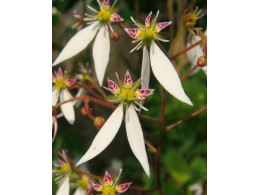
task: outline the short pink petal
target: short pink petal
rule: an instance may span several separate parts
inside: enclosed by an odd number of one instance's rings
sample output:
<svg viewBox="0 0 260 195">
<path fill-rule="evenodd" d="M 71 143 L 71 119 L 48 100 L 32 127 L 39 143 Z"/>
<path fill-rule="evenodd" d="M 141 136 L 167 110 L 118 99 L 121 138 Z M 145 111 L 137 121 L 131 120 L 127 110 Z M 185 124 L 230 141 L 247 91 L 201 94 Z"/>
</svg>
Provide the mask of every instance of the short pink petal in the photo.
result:
<svg viewBox="0 0 260 195">
<path fill-rule="evenodd" d="M 105 172 L 104 181 L 105 185 L 109 185 L 112 186 L 113 185 L 113 181 L 111 177 L 107 171 Z"/>
<path fill-rule="evenodd" d="M 129 35 L 131 38 L 136 39 L 137 37 L 137 35 L 141 30 L 137 28 L 129 29 L 131 28 L 125 28 L 125 30 Z"/>
<path fill-rule="evenodd" d="M 103 186 L 99 184 L 94 184 L 96 183 L 91 182 L 91 185 L 95 191 L 99 191 L 99 192 L 103 190 Z"/>
<path fill-rule="evenodd" d="M 169 22 L 164 22 L 156 24 L 156 31 L 157 33 L 161 31 L 161 30 L 165 28 L 173 22 L 171 21 Z"/>
<path fill-rule="evenodd" d="M 52 82 L 55 83 L 56 79 L 55 75 L 52 73 Z"/>
<path fill-rule="evenodd" d="M 151 11 L 148 16 L 147 16 L 145 20 L 145 24 L 146 26 L 150 26 L 150 21 L 152 13 L 152 11 Z"/>
<path fill-rule="evenodd" d="M 111 16 L 110 21 L 113 22 L 120 22 L 124 20 L 124 19 L 120 17 L 121 16 L 116 13 L 113 13 Z"/>
<path fill-rule="evenodd" d="M 114 94 L 116 94 L 116 93 L 119 89 L 118 85 L 114 82 L 113 81 L 108 79 L 108 86 L 110 91 Z"/>
<path fill-rule="evenodd" d="M 70 87 L 75 83 L 76 79 L 67 79 L 66 82 L 68 83 L 68 87 Z"/>
<path fill-rule="evenodd" d="M 121 184 L 116 186 L 116 188 L 119 193 L 123 193 L 124 192 L 129 188 L 132 183 L 124 183 L 126 184 Z"/>
<path fill-rule="evenodd" d="M 103 6 L 107 6 L 105 7 L 110 8 L 109 0 L 103 0 Z"/>
<path fill-rule="evenodd" d="M 143 100 L 141 99 L 145 99 L 145 98 L 153 93 L 154 89 L 140 89 L 136 91 L 137 97 L 137 98 Z"/>
<path fill-rule="evenodd" d="M 128 70 L 127 70 L 124 81 L 124 86 L 126 87 L 127 86 L 131 87 L 133 84 L 131 77 Z"/>
<path fill-rule="evenodd" d="M 63 72 L 61 68 L 59 68 L 57 75 L 58 77 L 63 78 Z"/>
</svg>

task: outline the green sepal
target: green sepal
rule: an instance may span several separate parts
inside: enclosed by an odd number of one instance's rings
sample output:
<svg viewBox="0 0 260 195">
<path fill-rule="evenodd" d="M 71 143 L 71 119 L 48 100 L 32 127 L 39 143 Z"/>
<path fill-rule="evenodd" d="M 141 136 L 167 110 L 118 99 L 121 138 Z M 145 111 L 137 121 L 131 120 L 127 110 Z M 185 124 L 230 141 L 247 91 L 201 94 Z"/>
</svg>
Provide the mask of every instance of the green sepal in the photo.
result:
<svg viewBox="0 0 260 195">
<path fill-rule="evenodd" d="M 130 90 L 135 91 L 140 87 L 141 83 L 141 78 L 140 78 L 136 81 L 135 81 L 130 89 Z"/>
<path fill-rule="evenodd" d="M 108 97 L 107 95 L 107 100 L 109 101 L 118 103 L 121 102 L 121 97 L 113 95 L 109 95 Z"/>
</svg>

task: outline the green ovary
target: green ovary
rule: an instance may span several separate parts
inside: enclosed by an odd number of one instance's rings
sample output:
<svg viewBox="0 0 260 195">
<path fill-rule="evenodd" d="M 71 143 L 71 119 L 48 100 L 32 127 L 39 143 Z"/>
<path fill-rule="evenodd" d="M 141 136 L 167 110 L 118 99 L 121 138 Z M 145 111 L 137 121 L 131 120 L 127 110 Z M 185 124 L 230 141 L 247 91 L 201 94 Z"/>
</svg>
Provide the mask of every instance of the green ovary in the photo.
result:
<svg viewBox="0 0 260 195">
<path fill-rule="evenodd" d="M 109 21 L 109 19 L 111 15 L 108 11 L 101 11 L 99 12 L 98 13 L 97 17 L 101 22 L 105 22 Z"/>
</svg>

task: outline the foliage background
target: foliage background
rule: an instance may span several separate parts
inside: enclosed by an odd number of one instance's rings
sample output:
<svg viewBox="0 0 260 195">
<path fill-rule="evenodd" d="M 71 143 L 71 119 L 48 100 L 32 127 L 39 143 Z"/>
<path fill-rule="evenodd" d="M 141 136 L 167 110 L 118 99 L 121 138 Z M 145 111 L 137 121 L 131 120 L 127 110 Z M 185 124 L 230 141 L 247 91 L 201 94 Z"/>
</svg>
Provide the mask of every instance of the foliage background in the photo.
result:
<svg viewBox="0 0 260 195">
<path fill-rule="evenodd" d="M 206 194 L 207 173 L 207 112 L 205 111 L 195 117 L 177 126 L 173 130 L 165 132 L 161 158 L 163 189 L 165 195 L 173 195 L 193 194 L 188 191 L 188 186 L 199 181 L 203 183 L 204 189 L 204 194 Z M 148 189 L 156 186 L 155 173 L 155 155 L 148 151 L 148 156 L 151 172 L 151 178 L 148 179 L 141 166 L 132 153 L 127 140 L 124 123 L 123 123 L 117 135 L 110 145 L 99 155 L 84 165 L 91 173 L 102 176 L 106 170 L 110 171 L 113 176 L 122 166 L 123 170 L 121 181 L 126 182 L 132 181 L 135 186 L 143 186 Z M 206 0 L 191 1 L 187 0 L 119 0 L 117 4 L 118 12 L 125 20 L 124 24 L 128 27 L 133 27 L 133 24 L 130 20 L 130 16 L 143 22 L 147 14 L 152 10 L 154 14 L 160 9 L 158 21 L 168 21 L 169 17 L 173 16 L 173 23 L 170 28 L 164 30 L 170 32 L 169 39 L 172 41 L 181 24 L 181 16 L 186 8 L 191 9 L 197 6 L 203 9 L 203 13 L 206 15 L 206 8 L 207 4 Z M 59 126 L 58 133 L 53 145 L 53 158 L 55 158 L 56 153 L 59 148 L 64 148 L 68 149 L 68 155 L 76 161 L 86 152 L 95 136 L 97 131 L 90 119 L 80 114 L 80 107 L 76 111 L 76 119 L 74 125 L 69 125 L 64 118 L 58 120 Z M 207 76 L 201 70 L 197 74 L 189 78 L 183 82 L 183 87 L 193 103 L 193 108 L 168 95 L 165 116 L 165 122 L 166 126 L 175 122 L 187 116 L 196 110 L 207 104 Z M 108 77 L 115 80 L 115 72 L 118 72 L 120 77 L 123 78 L 127 68 L 134 80 L 140 77 L 141 69 L 142 52 L 138 51 L 131 54 L 128 53 L 135 45 L 131 43 L 131 39 L 124 34 L 121 29 L 115 27 L 115 30 L 120 33 L 121 37 L 119 41 L 111 41 L 111 46 L 110 59 L 105 78 Z M 72 16 L 75 9 L 83 14 L 83 3 L 79 0 L 53 0 L 53 44 L 53 61 L 69 39 L 75 34 L 76 30 L 69 28 L 76 22 Z M 159 117 L 162 90 L 157 81 L 151 72 L 151 79 L 150 88 L 156 89 L 155 93 L 147 98 L 145 105 L 149 110 L 148 112 L 143 111 L 143 114 L 155 117 Z M 91 44 L 88 49 L 71 59 L 61 64 L 62 68 L 67 70 L 73 74 L 78 70 L 78 62 L 89 62 L 93 68 L 92 49 Z M 145 138 L 157 147 L 159 131 L 159 126 L 153 123 L 147 121 L 141 120 Z M 173 62 L 181 76 L 190 69 L 190 65 L 185 54 Z M 100 115 L 107 119 L 113 111 L 95 104 L 91 104 L 95 116 Z M 173 53 L 176 53 L 185 47 L 188 34 L 186 33 L 179 39 Z M 207 25 L 206 16 L 204 16 L 197 24 L 205 30 Z M 98 3 L 94 0 L 87 0 L 85 4 L 90 4 L 93 8 L 98 8 Z M 124 194 L 138 194 L 130 190 Z M 53 194 L 55 194 L 56 186 L 53 181 Z M 165 49 L 169 49 L 169 43 L 164 44 Z M 108 84 L 104 80 L 104 85 Z M 173 6 L 169 6 L 172 2 Z"/>
</svg>

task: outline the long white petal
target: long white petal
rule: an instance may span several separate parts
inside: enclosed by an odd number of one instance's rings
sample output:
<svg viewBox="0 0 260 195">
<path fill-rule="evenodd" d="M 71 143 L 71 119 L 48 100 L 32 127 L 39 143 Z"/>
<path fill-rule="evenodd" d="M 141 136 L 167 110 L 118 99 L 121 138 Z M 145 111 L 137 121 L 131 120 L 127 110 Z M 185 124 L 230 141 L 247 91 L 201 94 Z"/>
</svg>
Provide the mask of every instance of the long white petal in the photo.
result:
<svg viewBox="0 0 260 195">
<path fill-rule="evenodd" d="M 70 188 L 69 183 L 69 176 L 66 176 L 63 181 L 58 190 L 56 193 L 56 195 L 69 195 L 69 186 Z"/>
<path fill-rule="evenodd" d="M 57 104 L 59 95 L 59 90 L 55 89 L 52 91 L 52 106 L 55 106 Z"/>
<path fill-rule="evenodd" d="M 74 194 L 75 195 L 86 195 L 87 194 L 87 190 L 81 188 L 77 188 L 77 189 Z"/>
<path fill-rule="evenodd" d="M 101 129 L 100 129 L 98 133 L 94 139 L 90 147 L 83 157 L 80 160 L 77 164 L 76 166 L 77 166 L 93 158 L 103 151 L 111 142 L 113 140 L 121 125 L 123 116 L 123 106 L 121 103 L 118 107 L 112 114 L 108 119 Z"/>
<path fill-rule="evenodd" d="M 54 66 L 74 56 L 87 47 L 94 37 L 95 36 L 98 29 L 99 22 L 96 22 L 89 26 L 88 26 L 80 31 L 70 39 L 70 40 L 63 49 L 53 64 L 53 66 Z"/>
<path fill-rule="evenodd" d="M 148 50 L 146 46 L 144 46 L 143 51 L 142 65 L 141 76 L 141 88 L 144 89 L 148 89 L 149 87 L 150 72 L 150 68 L 149 63 L 150 65 L 149 56 Z"/>
<path fill-rule="evenodd" d="M 75 112 L 73 106 L 73 102 L 67 102 L 69 103 L 62 104 L 61 107 L 62 112 L 64 115 L 64 116 L 70 124 L 73 124 L 75 120 Z M 67 89 L 63 89 L 65 90 L 62 90 L 60 96 L 60 100 L 61 102 L 71 99 L 72 97 L 68 90 Z"/>
<path fill-rule="evenodd" d="M 152 69 L 155 76 L 161 85 L 172 95 L 181 101 L 186 103 L 190 105 L 192 105 L 192 103 L 183 90 L 181 82 L 177 73 L 173 66 L 173 65 L 167 57 L 156 44 L 154 41 L 151 46 L 150 56 L 151 64 Z"/>
<path fill-rule="evenodd" d="M 149 178 L 150 176 L 150 172 L 148 160 L 146 151 L 145 146 L 143 134 L 139 119 L 133 105 L 130 105 L 129 108 L 126 109 L 126 120 L 125 118 L 126 129 L 128 140 L 131 148 L 134 154 L 141 164 L 145 171 Z"/>
<path fill-rule="evenodd" d="M 106 26 L 102 26 L 99 31 L 95 40 L 93 48 L 93 55 L 95 66 L 96 73 L 100 86 L 102 86 L 102 84 L 103 80 L 107 65 L 109 60 L 110 46 L 109 34 L 107 26 L 105 25 Z"/>
</svg>

